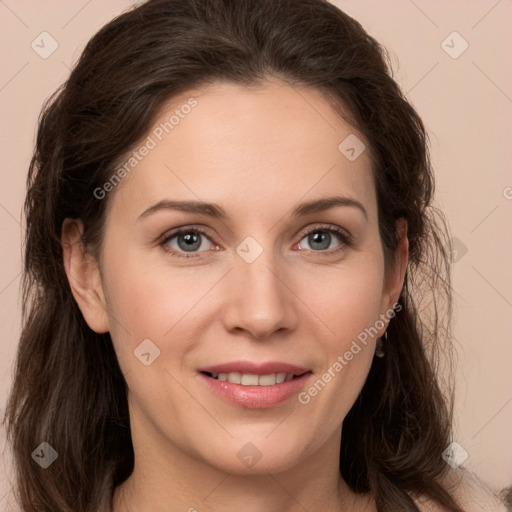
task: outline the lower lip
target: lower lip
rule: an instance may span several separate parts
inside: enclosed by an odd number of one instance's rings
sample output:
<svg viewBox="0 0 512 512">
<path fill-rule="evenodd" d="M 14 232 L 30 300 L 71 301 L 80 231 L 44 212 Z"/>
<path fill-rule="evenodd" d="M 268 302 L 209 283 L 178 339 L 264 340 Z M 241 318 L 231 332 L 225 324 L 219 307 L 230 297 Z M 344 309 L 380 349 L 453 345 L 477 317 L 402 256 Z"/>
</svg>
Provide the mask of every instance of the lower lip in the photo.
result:
<svg viewBox="0 0 512 512">
<path fill-rule="evenodd" d="M 247 386 L 219 380 L 202 373 L 199 374 L 203 381 L 209 389 L 224 399 L 236 405 L 251 409 L 259 409 L 273 407 L 278 405 L 284 402 L 300 392 L 305 386 L 306 382 L 312 374 L 309 372 L 289 381 L 269 386 Z"/>
</svg>

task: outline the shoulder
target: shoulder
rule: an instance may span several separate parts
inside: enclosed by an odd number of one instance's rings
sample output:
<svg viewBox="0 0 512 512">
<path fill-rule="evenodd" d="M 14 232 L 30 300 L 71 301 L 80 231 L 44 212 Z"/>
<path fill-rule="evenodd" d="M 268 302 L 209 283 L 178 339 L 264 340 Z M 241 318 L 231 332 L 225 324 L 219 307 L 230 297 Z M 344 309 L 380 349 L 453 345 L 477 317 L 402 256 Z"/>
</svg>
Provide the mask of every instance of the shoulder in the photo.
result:
<svg viewBox="0 0 512 512">
<path fill-rule="evenodd" d="M 499 496 L 500 492 L 492 488 L 482 481 L 473 473 L 468 470 L 461 468 L 449 472 L 446 476 L 444 482 L 447 489 L 465 512 L 505 512 L 510 511 Z M 421 512 L 448 512 L 445 508 L 427 498 L 420 498 L 415 501 Z"/>
</svg>

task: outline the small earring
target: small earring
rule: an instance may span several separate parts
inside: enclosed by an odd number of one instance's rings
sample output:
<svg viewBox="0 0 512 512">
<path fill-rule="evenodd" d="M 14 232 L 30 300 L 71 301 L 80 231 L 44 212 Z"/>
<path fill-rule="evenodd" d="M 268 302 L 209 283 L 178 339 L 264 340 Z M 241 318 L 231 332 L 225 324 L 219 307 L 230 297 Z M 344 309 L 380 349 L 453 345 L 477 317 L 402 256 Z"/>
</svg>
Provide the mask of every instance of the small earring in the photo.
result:
<svg viewBox="0 0 512 512">
<path fill-rule="evenodd" d="M 382 358 L 386 355 L 385 354 L 383 350 L 383 340 L 387 340 L 387 330 L 382 337 L 378 339 L 377 340 L 376 344 L 375 357 Z"/>
</svg>

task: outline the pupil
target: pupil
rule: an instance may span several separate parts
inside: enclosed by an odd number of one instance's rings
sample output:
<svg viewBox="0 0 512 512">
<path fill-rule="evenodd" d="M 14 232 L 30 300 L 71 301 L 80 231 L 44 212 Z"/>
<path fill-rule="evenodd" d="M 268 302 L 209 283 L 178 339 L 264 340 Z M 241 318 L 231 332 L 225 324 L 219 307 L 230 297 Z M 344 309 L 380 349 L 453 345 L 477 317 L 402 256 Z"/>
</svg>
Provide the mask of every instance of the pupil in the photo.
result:
<svg viewBox="0 0 512 512">
<path fill-rule="evenodd" d="M 311 240 L 310 242 L 311 244 L 318 243 L 322 244 L 320 243 L 327 241 L 327 244 L 322 247 L 319 247 L 324 249 L 328 247 L 330 242 L 330 236 L 327 232 L 319 231 L 314 234 L 309 236 L 311 236 Z"/>
<path fill-rule="evenodd" d="M 183 246 L 180 242 L 180 247 L 186 250 L 191 249 L 197 249 L 200 245 L 200 240 L 198 235 L 196 234 L 188 233 L 179 237 L 178 241 L 183 240 L 186 242 Z"/>
</svg>

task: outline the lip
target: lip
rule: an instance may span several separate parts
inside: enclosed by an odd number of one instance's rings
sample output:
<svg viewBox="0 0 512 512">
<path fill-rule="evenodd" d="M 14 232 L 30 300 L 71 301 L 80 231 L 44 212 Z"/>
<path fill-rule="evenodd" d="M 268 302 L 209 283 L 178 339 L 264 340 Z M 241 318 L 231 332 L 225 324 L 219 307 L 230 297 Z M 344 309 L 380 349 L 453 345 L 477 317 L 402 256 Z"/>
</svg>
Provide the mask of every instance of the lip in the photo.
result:
<svg viewBox="0 0 512 512">
<path fill-rule="evenodd" d="M 249 409 L 262 409 L 278 406 L 300 392 L 305 386 L 311 376 L 312 372 L 306 368 L 280 362 L 258 363 L 239 361 L 202 368 L 198 370 L 200 379 L 210 391 L 222 399 L 232 404 Z M 296 375 L 292 380 L 268 386 L 248 386 L 215 379 L 205 373 L 228 373 L 235 372 L 259 375 L 266 375 L 272 373 L 292 373 Z"/>
</svg>

